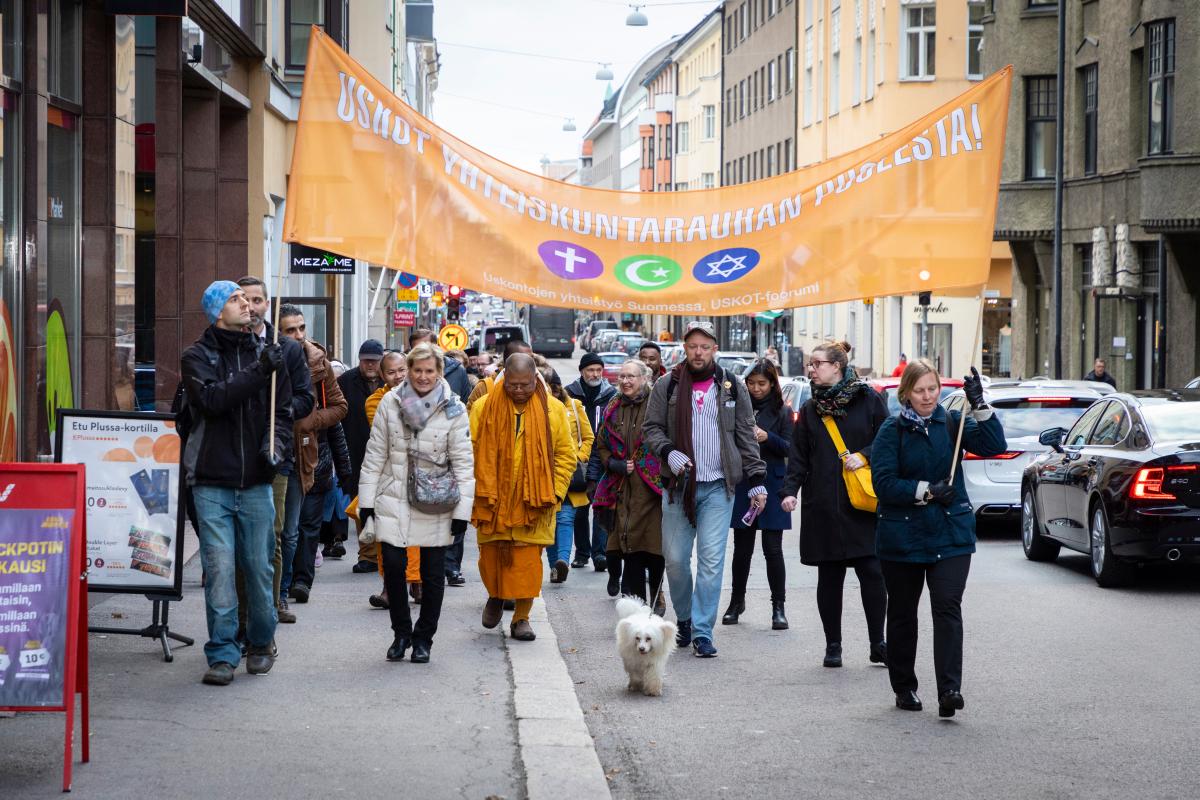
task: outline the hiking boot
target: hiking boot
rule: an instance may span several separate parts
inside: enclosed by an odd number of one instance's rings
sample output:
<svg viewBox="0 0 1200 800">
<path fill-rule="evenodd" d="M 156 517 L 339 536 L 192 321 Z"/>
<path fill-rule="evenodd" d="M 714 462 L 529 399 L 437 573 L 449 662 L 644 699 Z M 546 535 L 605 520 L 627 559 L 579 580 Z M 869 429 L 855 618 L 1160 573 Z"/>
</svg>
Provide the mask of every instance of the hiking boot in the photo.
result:
<svg viewBox="0 0 1200 800">
<path fill-rule="evenodd" d="M 532 641 L 536 639 L 536 635 L 527 619 L 522 619 L 510 625 L 510 637 L 520 641 Z"/>
<path fill-rule="evenodd" d="M 279 623 L 285 623 L 289 624 L 298 622 L 295 613 L 291 612 L 288 603 L 286 599 L 281 599 L 277 606 L 277 618 Z"/>
<path fill-rule="evenodd" d="M 227 662 L 217 662 L 209 667 L 202 678 L 202 682 L 209 685 L 224 686 L 229 684 L 233 681 L 235 673 L 235 667 Z"/>
<path fill-rule="evenodd" d="M 501 620 L 503 613 L 503 600 L 499 598 L 488 598 L 485 604 L 482 616 L 482 624 L 484 628 L 491 629 L 497 627 Z"/>
<path fill-rule="evenodd" d="M 247 672 L 254 675 L 265 674 L 272 668 L 275 660 L 275 656 L 272 652 L 272 648 L 269 644 L 268 646 L 251 646 L 247 657 L 246 668 Z"/>
</svg>

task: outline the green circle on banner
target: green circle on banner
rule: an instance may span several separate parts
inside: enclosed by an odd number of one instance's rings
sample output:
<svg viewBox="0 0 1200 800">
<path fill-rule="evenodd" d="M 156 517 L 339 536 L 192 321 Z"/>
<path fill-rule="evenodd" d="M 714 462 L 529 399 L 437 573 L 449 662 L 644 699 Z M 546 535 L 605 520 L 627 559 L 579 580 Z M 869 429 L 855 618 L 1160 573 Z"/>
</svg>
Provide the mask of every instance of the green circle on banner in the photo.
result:
<svg viewBox="0 0 1200 800">
<path fill-rule="evenodd" d="M 631 256 L 621 260 L 614 266 L 614 272 L 618 280 L 625 286 L 640 291 L 655 291 L 670 287 L 681 279 L 683 271 L 678 263 L 664 256 L 644 254 Z"/>
</svg>

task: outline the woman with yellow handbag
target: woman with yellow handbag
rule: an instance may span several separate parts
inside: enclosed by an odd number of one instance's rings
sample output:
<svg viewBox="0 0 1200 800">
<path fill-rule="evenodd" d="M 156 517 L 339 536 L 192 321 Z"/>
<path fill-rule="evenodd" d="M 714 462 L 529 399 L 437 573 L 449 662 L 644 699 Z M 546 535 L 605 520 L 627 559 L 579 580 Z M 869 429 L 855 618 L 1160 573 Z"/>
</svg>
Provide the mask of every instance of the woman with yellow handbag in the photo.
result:
<svg viewBox="0 0 1200 800">
<path fill-rule="evenodd" d="M 877 431 L 888 416 L 885 401 L 862 380 L 849 365 L 850 346 L 843 342 L 830 342 L 813 349 L 807 368 L 814 395 L 796 415 L 786 478 L 780 493 L 783 511 L 792 512 L 799 504 L 801 512 L 800 539 L 801 563 L 818 568 L 817 604 L 826 639 L 825 667 L 842 667 L 842 639 L 841 622 L 844 579 L 847 569 L 853 568 L 858 578 L 869 635 L 869 658 L 872 663 L 887 664 L 887 647 L 883 636 L 888 598 L 875 550 L 875 503 L 870 477 L 871 446 Z"/>
</svg>

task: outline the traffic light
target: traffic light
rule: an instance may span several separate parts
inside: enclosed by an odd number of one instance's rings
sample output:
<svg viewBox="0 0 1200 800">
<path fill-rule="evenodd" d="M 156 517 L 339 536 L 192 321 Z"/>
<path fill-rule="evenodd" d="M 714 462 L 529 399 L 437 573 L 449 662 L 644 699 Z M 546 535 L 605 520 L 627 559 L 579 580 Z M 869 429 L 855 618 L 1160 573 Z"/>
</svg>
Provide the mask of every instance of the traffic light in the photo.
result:
<svg viewBox="0 0 1200 800">
<path fill-rule="evenodd" d="M 447 309 L 447 321 L 455 322 L 460 319 L 460 310 L 462 299 L 462 288 L 455 285 L 451 285 L 448 292 Z"/>
</svg>

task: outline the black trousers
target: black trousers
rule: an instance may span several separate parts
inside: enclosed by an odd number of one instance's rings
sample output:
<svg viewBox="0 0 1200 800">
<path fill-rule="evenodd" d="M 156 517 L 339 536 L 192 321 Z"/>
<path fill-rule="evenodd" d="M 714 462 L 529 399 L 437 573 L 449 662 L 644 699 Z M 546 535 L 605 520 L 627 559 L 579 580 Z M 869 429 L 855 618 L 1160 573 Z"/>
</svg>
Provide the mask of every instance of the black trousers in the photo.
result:
<svg viewBox="0 0 1200 800">
<path fill-rule="evenodd" d="M 782 546 L 782 531 L 763 529 L 762 534 L 762 550 L 767 566 L 767 575 L 773 603 L 783 603 L 785 599 L 785 588 L 786 574 Z M 734 549 L 732 561 L 732 590 L 731 599 L 744 598 L 752 560 L 757 528 L 739 528 L 734 528 Z"/>
<path fill-rule="evenodd" d="M 662 585 L 665 566 L 664 556 L 645 552 L 631 552 L 621 554 L 615 560 L 620 570 L 623 565 L 621 579 L 621 592 L 626 595 L 639 597 L 648 604 L 653 605 L 655 599 L 649 593 L 658 591 Z M 614 559 L 610 553 L 609 564 L 611 569 Z"/>
<path fill-rule="evenodd" d="M 445 573 L 447 577 L 461 573 L 461 569 L 464 552 L 465 533 L 453 536 L 453 543 L 445 548 Z"/>
<path fill-rule="evenodd" d="M 406 577 L 407 559 L 407 548 L 393 546 L 385 542 L 381 542 L 384 582 L 389 601 L 389 610 L 393 632 L 398 637 L 410 637 L 416 640 L 431 643 L 437 630 L 445 588 L 445 547 L 420 547 L 420 566 L 422 597 L 418 619 L 415 628 L 412 623 L 408 600 Z"/>
<path fill-rule="evenodd" d="M 884 641 L 884 627 L 889 608 L 889 597 L 878 559 L 873 556 L 818 564 L 817 604 L 827 643 L 842 642 L 841 624 L 844 580 L 848 568 L 853 568 L 860 583 L 860 591 L 871 643 L 878 643 Z"/>
<path fill-rule="evenodd" d="M 961 690 L 963 647 L 963 628 L 961 605 L 972 557 L 968 554 L 929 564 L 921 564 L 887 561 L 881 562 L 889 598 L 887 629 L 889 674 L 893 690 L 898 693 L 919 688 L 914 666 L 919 632 L 917 617 L 919 601 L 925 584 L 929 587 L 933 626 L 933 651 L 938 694 Z"/>
<path fill-rule="evenodd" d="M 325 498 L 325 492 L 311 492 L 303 497 L 298 525 L 298 540 L 293 562 L 292 585 L 301 584 L 311 589 L 315 579 L 315 559 L 320 539 Z"/>
</svg>

